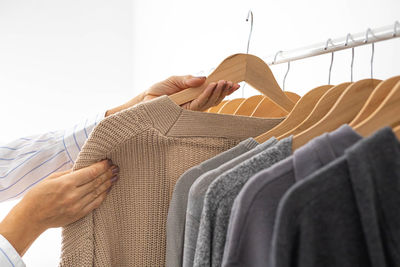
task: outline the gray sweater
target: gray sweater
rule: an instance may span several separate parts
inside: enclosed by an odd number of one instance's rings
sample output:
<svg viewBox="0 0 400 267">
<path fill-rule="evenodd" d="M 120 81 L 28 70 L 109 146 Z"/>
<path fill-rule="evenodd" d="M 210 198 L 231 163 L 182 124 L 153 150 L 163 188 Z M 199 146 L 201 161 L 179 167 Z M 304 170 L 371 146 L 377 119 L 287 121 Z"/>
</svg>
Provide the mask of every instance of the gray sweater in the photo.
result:
<svg viewBox="0 0 400 267">
<path fill-rule="evenodd" d="M 258 145 L 258 142 L 252 138 L 248 138 L 240 143 L 236 146 L 212 158 L 207 160 L 196 166 L 189 169 L 180 177 L 175 185 L 168 212 L 166 227 L 166 267 L 181 267 L 183 254 L 184 231 L 186 214 L 187 202 L 189 191 L 190 188 L 196 179 L 208 171 L 214 169 L 223 164 L 235 158 L 252 149 Z"/>
<path fill-rule="evenodd" d="M 399 211 L 400 203 L 400 144 L 390 128 L 384 128 L 368 138 L 364 139 L 347 150 L 344 155 L 298 183 L 287 192 L 281 201 L 278 210 L 278 215 L 273 236 L 271 263 L 271 267 L 287 267 L 291 266 L 306 267 L 356 266 L 373 267 L 400 266 L 400 215 Z"/>
<path fill-rule="evenodd" d="M 216 179 L 208 188 L 204 202 L 204 206 L 201 217 L 200 225 L 195 254 L 194 266 L 221 266 L 226 236 L 231 209 L 234 200 L 246 182 L 255 174 L 290 156 L 292 149 L 292 137 L 288 137 L 280 141 L 274 146 L 242 163 L 230 171 L 225 173 Z"/>
<path fill-rule="evenodd" d="M 239 267 L 239 266 L 254 267 L 263 267 L 267 265 L 277 208 L 280 200 L 284 194 L 292 185 L 308 176 L 337 158 L 344 154 L 346 149 L 362 139 L 349 125 L 344 125 L 332 133 L 327 133 L 315 138 L 299 149 L 290 157 L 259 173 L 248 181 L 235 200 L 232 210 L 229 223 L 226 242 L 225 246 L 222 266 Z"/>
<path fill-rule="evenodd" d="M 193 184 L 190 189 L 189 194 L 186 215 L 184 248 L 183 267 L 189 267 L 193 266 L 196 245 L 200 223 L 201 214 L 202 212 L 205 194 L 209 186 L 218 176 L 231 169 L 248 159 L 264 151 L 278 142 L 276 138 L 272 138 L 267 141 L 259 145 L 253 149 L 229 161 L 215 169 L 205 173 L 198 178 Z"/>
</svg>

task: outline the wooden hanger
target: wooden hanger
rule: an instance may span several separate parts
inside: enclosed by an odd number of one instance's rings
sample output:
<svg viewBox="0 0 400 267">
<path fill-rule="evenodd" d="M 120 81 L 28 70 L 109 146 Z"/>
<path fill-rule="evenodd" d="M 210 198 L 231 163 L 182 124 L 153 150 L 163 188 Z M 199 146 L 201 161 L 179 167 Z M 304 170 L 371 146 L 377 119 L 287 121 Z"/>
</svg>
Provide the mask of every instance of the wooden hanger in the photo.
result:
<svg viewBox="0 0 400 267">
<path fill-rule="evenodd" d="M 284 92 L 293 103 L 297 103 L 298 101 L 301 97 L 297 94 L 293 92 L 287 91 Z"/>
<path fill-rule="evenodd" d="M 238 99 L 234 99 L 227 102 L 222 106 L 218 112 L 220 114 L 234 114 L 234 113 L 240 105 L 241 103 L 245 101 L 245 98 L 236 98 Z"/>
<path fill-rule="evenodd" d="M 265 98 L 256 106 L 254 110 L 251 114 L 252 117 L 260 117 L 264 118 L 269 117 L 267 118 L 276 117 L 281 117 L 285 116 L 289 113 L 288 112 L 284 110 L 273 102 L 267 97 L 263 97 Z M 295 103 L 300 99 L 300 96 L 294 93 L 287 91 L 285 91 L 285 93 L 292 102 Z"/>
<path fill-rule="evenodd" d="M 287 97 L 279 86 L 268 65 L 262 59 L 250 54 L 235 54 L 225 59 L 207 78 L 205 83 L 199 87 L 186 89 L 170 96 L 170 99 L 178 105 L 181 105 L 190 101 L 199 96 L 209 83 L 213 82 L 217 82 L 220 80 L 232 81 L 234 83 L 245 81 L 264 95 L 269 97 L 274 102 L 288 112 L 292 110 L 295 104 Z"/>
<path fill-rule="evenodd" d="M 222 102 L 217 105 L 212 107 L 205 111 L 208 113 L 218 113 L 218 112 L 223 105 L 227 102 L 229 101 L 227 100 L 223 100 Z"/>
<path fill-rule="evenodd" d="M 400 125 L 397 126 L 393 128 L 393 132 L 394 132 L 398 140 L 399 139 L 400 141 Z"/>
<path fill-rule="evenodd" d="M 325 92 L 329 89 L 333 87 L 333 85 L 326 85 L 315 88 L 307 93 L 298 101 L 293 109 L 285 119 L 279 124 L 275 127 L 269 131 L 255 138 L 256 142 L 262 143 L 275 136 L 275 137 L 279 136 L 292 129 L 301 123 L 308 115 L 312 110 L 315 105 Z"/>
<path fill-rule="evenodd" d="M 310 114 L 308 116 L 302 123 L 293 129 L 278 137 L 279 140 L 291 135 L 295 135 L 309 128 L 316 123 L 325 116 L 332 107 L 343 92 L 351 83 L 347 82 L 332 87 L 320 98 Z"/>
<path fill-rule="evenodd" d="M 400 82 L 397 82 L 394 88 L 390 92 L 379 106 L 374 112 L 358 125 L 353 129 L 361 135 L 365 137 L 370 135 L 377 130 L 385 126 L 391 126 L 396 125 L 400 123 Z"/>
<path fill-rule="evenodd" d="M 318 136 L 326 132 L 332 131 L 339 127 L 343 124 L 351 122 L 361 109 L 365 103 L 369 96 L 380 81 L 375 79 L 366 79 L 364 80 L 358 81 L 350 85 L 342 94 L 331 109 L 329 111 L 323 118 L 306 130 L 296 135 L 293 139 L 292 146 L 293 150 L 297 149 L 313 138 Z"/>
<path fill-rule="evenodd" d="M 234 115 L 237 115 L 250 116 L 254 110 L 263 99 L 265 97 L 262 95 L 254 95 L 244 100 L 240 105 L 235 112 Z"/>
<path fill-rule="evenodd" d="M 288 112 L 282 109 L 278 106 L 273 103 L 268 97 L 264 97 L 264 98 L 255 108 L 251 115 L 251 117 L 258 117 L 262 118 L 271 117 L 282 117 L 287 116 Z"/>
<path fill-rule="evenodd" d="M 367 118 L 367 117 L 373 113 L 386 97 L 395 86 L 398 81 L 400 81 L 400 76 L 396 76 L 385 80 L 378 85 L 374 90 L 361 110 L 357 115 L 351 122 L 349 126 L 353 127 L 357 125 Z"/>
</svg>

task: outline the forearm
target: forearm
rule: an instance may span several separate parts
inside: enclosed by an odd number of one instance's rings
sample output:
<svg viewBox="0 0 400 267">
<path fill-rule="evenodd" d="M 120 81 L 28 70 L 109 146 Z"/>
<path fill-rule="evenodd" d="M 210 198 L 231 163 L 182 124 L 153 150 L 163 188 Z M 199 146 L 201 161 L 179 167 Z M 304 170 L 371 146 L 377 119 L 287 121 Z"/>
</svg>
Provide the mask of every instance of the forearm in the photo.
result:
<svg viewBox="0 0 400 267">
<path fill-rule="evenodd" d="M 3 220 L 0 224 L 0 234 L 11 244 L 21 257 L 22 257 L 31 245 L 39 236 L 39 235 L 46 230 L 35 222 L 29 219 L 29 214 L 24 214 L 23 209 L 17 204 Z"/>
<path fill-rule="evenodd" d="M 83 146 L 91 132 L 104 117 L 104 111 L 95 116 L 91 117 L 78 123 L 74 126 L 66 129 L 54 132 L 50 132 L 19 138 L 0 147 L 0 202 L 21 197 L 24 195 L 40 181 L 52 173 L 66 170 L 71 168 L 79 153 L 82 146 Z"/>
</svg>

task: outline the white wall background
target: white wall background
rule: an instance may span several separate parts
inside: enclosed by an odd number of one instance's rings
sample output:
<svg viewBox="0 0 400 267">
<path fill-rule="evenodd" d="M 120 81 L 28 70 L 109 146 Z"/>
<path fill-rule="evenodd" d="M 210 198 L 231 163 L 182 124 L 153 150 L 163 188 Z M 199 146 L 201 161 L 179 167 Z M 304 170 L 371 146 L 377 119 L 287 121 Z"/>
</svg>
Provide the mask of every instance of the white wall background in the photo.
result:
<svg viewBox="0 0 400 267">
<path fill-rule="evenodd" d="M 309 0 L 300 0 L 264 1 L 260 0 L 190 1 L 176 0 L 164 1 L 148 0 L 146 1 L 135 1 L 133 18 L 134 24 L 134 88 L 145 88 L 156 80 L 161 79 L 173 73 L 181 74 L 196 73 L 203 69 L 207 74 L 211 67 L 216 67 L 225 57 L 238 52 L 246 52 L 247 42 L 250 24 L 245 21 L 249 9 L 253 10 L 254 18 L 253 32 L 249 52 L 262 58 L 274 54 L 280 50 L 287 50 L 325 41 L 326 39 L 345 36 L 348 32 L 355 33 L 365 30 L 369 27 L 378 27 L 388 25 L 399 19 L 400 0 L 337 0 L 333 1 Z M 330 60 L 330 53 L 319 57 L 293 62 L 286 83 L 286 88 L 301 95 L 314 87 L 327 83 Z M 374 77 L 382 79 L 399 74 L 400 64 L 400 39 L 375 44 L 375 52 Z M 332 73 L 332 83 L 338 83 L 350 80 L 350 72 L 351 50 L 346 50 L 336 53 Z M 371 46 L 355 48 L 354 79 L 369 78 Z M 271 67 L 280 85 L 286 70 L 286 64 Z M 257 93 L 246 89 L 246 96 Z M 241 91 L 231 96 L 235 98 L 241 96 Z"/>
<path fill-rule="evenodd" d="M 216 1 L 152 0 L 140 1 L 118 0 L 82 0 L 58 1 L 0 0 L 0 91 L 2 96 L 0 100 L 0 144 L 19 137 L 48 130 L 64 128 L 92 114 L 123 103 L 152 84 L 171 75 L 197 74 L 201 71 L 207 73 L 229 55 L 238 52 L 245 52 L 250 24 L 244 21 L 250 8 L 254 14 L 254 26 L 249 52 L 262 58 L 279 50 L 286 50 L 324 41 L 329 38 L 341 37 L 348 33 L 391 24 L 399 18 L 400 0 L 340 0 L 332 1 L 310 0 L 286 0 L 278 1 L 252 0 L 242 1 L 224 0 Z M 293 62 L 285 88 L 301 95 L 314 87 L 327 83 L 330 54 L 319 57 Z M 60 229 L 53 229 L 48 231 L 39 238 L 24 257 L 28 266 L 57 266 L 60 247 Z M 400 74 L 400 38 L 375 44 L 374 77 L 383 79 Z M 332 73 L 332 84 L 350 80 L 351 50 L 336 52 Z M 354 80 L 369 78 L 370 45 L 355 49 Z M 277 79 L 281 83 L 286 69 L 286 64 L 271 67 Z M 0 218 L 4 217 L 15 202 L 0 203 Z M 246 86 L 246 97 L 257 93 Z M 232 98 L 241 96 L 239 91 Z"/>
<path fill-rule="evenodd" d="M 129 0 L 108 1 L 104 0 L 73 0 L 65 1 L 43 0 L 38 1 L 24 0 L 0 0 L 0 126 L 0 143 L 24 136 L 45 131 L 69 127 L 89 116 L 123 103 L 135 94 L 133 87 L 133 3 Z M 43 234 L 25 255 L 24 259 L 28 266 L 57 266 L 61 247 L 60 229 L 51 229 Z M 0 204 L 0 216 L 2 219 L 16 201 Z"/>
</svg>

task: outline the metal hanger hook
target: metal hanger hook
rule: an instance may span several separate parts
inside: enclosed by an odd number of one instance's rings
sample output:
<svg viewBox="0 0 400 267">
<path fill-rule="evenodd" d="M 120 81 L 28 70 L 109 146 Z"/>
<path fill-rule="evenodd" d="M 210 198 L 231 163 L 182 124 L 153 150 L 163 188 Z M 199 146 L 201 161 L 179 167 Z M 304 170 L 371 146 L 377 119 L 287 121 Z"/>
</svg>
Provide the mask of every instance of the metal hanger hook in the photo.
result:
<svg viewBox="0 0 400 267">
<path fill-rule="evenodd" d="M 329 70 L 328 83 L 330 85 L 331 78 L 331 74 L 334 58 L 334 52 L 332 52 L 331 55 L 331 61 Z M 334 47 L 334 43 L 333 43 L 331 38 L 329 38 L 326 42 L 326 44 L 324 48 L 324 50 L 328 50 L 328 47 L 330 43 L 332 47 L 333 45 Z"/>
<path fill-rule="evenodd" d="M 274 61 L 272 63 L 273 65 L 276 64 L 276 60 L 278 55 L 284 52 L 281 50 L 277 52 L 274 57 Z"/>
<path fill-rule="evenodd" d="M 248 14 L 246 19 L 246 23 L 250 17 L 250 30 L 248 40 L 246 53 L 248 54 L 249 52 L 249 47 L 252 33 L 253 27 L 253 13 L 250 9 L 248 12 Z"/>
<path fill-rule="evenodd" d="M 288 61 L 288 65 L 286 73 L 283 80 L 283 86 L 282 90 L 285 91 L 285 85 L 286 79 L 290 69 L 290 61 Z"/>
<path fill-rule="evenodd" d="M 288 63 L 288 67 L 283 80 L 282 90 L 285 91 L 285 87 L 286 79 L 290 69 L 290 60 Z M 279 54 L 281 54 L 284 52 L 281 50 L 277 52 L 274 57 L 274 62 L 273 60 L 272 65 L 276 64 L 276 60 Z"/>
<path fill-rule="evenodd" d="M 351 82 L 353 82 L 353 71 L 354 55 L 354 47 L 352 47 L 352 51 L 351 66 Z M 355 43 L 355 41 L 351 34 L 349 32 L 346 37 L 345 47 L 346 46 L 348 46 L 348 42 L 350 38 L 351 39 L 353 43 L 354 41 Z"/>
<path fill-rule="evenodd" d="M 397 27 L 399 27 L 400 29 L 400 22 L 399 21 L 395 21 L 394 26 L 393 37 L 396 37 L 397 35 Z"/>
<path fill-rule="evenodd" d="M 374 42 L 372 41 L 371 45 L 372 49 L 371 54 L 371 58 L 370 62 L 371 66 L 371 79 L 373 79 L 373 68 L 374 52 Z M 368 28 L 366 31 L 366 36 L 364 42 L 364 43 L 368 43 L 369 39 L 369 34 L 371 34 L 371 36 L 376 38 L 376 37 L 371 29 L 372 28 Z"/>
<path fill-rule="evenodd" d="M 250 19 L 250 29 L 247 45 L 246 55 L 247 54 L 249 53 L 249 49 L 250 43 L 253 27 L 253 12 L 250 10 L 249 10 L 247 15 L 246 22 L 249 21 L 249 17 Z M 244 89 L 246 85 L 246 83 L 244 83 L 242 87 L 242 98 L 244 98 Z"/>
</svg>

